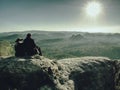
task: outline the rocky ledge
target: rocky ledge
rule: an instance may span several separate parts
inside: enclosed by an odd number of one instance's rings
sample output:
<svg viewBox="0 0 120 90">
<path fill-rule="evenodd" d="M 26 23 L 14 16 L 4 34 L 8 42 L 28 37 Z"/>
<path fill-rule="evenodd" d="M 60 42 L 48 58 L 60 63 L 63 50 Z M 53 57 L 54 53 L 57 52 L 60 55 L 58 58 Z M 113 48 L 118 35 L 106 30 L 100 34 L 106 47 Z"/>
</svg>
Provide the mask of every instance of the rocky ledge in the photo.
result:
<svg viewBox="0 0 120 90">
<path fill-rule="evenodd" d="M 120 90 L 120 61 L 118 60 L 110 60 L 109 58 L 101 57 L 89 57 L 75 58 L 71 58 L 59 60 L 52 60 L 42 57 L 26 58 L 22 58 L 11 57 L 7 58 L 1 58 L 0 61 L 0 90 Z"/>
</svg>

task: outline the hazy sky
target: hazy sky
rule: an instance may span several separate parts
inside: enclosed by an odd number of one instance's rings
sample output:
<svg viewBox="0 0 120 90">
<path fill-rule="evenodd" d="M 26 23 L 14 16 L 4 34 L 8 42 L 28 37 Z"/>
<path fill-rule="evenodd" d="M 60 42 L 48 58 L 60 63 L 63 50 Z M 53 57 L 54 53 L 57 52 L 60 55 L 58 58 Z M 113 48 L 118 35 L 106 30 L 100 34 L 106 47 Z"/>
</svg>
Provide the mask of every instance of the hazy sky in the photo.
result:
<svg viewBox="0 0 120 90">
<path fill-rule="evenodd" d="M 48 30 L 48 31 L 52 30 L 57 31 L 61 30 L 70 31 L 76 31 L 101 32 L 120 32 L 120 0 L 0 0 L 0 32 L 16 31 L 33 30 Z M 86 14 L 86 8 L 88 3 L 93 2 L 91 1 L 96 1 L 100 3 L 101 4 L 102 10 L 100 14 L 96 17 L 90 17 L 90 16 Z"/>
</svg>

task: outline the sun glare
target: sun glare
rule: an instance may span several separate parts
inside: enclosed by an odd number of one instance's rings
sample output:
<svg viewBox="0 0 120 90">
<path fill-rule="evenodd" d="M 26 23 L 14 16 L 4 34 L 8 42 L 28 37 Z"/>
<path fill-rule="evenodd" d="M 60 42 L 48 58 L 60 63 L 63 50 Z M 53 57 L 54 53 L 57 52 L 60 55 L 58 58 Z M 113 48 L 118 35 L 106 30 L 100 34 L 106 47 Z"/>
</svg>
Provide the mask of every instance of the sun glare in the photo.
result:
<svg viewBox="0 0 120 90">
<path fill-rule="evenodd" d="M 100 3 L 98 2 L 89 2 L 86 8 L 87 15 L 94 17 L 100 14 L 102 7 Z"/>
</svg>

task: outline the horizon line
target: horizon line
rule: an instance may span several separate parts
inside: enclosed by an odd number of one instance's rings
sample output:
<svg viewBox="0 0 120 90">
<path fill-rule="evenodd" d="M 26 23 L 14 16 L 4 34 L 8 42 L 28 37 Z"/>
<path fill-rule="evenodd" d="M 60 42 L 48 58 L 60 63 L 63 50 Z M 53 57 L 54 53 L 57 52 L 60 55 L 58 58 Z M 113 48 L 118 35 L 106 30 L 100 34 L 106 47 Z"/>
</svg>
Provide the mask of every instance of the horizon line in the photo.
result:
<svg viewBox="0 0 120 90">
<path fill-rule="evenodd" d="M 103 33 L 108 34 L 106 33 L 111 34 L 119 33 L 120 35 L 120 32 L 104 32 L 100 31 L 102 32 L 98 31 L 99 32 L 95 31 L 97 32 L 93 31 L 87 31 L 73 30 L 68 30 L 70 31 L 66 30 L 67 31 L 63 30 L 20 30 L 22 31 L 18 30 L 20 31 L 8 31 L 0 32 L 1 33 L 9 33 L 22 32 L 35 32 L 33 31 L 38 32 L 75 32 L 88 33 Z"/>
</svg>

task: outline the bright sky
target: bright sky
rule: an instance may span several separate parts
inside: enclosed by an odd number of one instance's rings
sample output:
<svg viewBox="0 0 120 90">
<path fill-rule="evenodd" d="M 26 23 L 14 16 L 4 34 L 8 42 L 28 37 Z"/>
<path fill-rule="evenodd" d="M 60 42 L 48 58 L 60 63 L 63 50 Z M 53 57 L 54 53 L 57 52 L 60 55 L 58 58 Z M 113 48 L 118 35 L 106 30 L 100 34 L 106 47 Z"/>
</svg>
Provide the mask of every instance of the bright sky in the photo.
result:
<svg viewBox="0 0 120 90">
<path fill-rule="evenodd" d="M 120 0 L 0 0 L 0 32 L 22 31 L 29 30 L 38 30 L 57 31 L 70 31 L 97 32 L 120 32 Z M 93 5 L 89 4 L 92 2 L 96 2 L 99 4 L 94 7 L 99 9 L 91 9 Z M 95 13 L 98 13 L 96 14 L 92 14 L 91 11 Z M 99 10 L 100 8 L 100 12 L 95 12 Z"/>
</svg>

